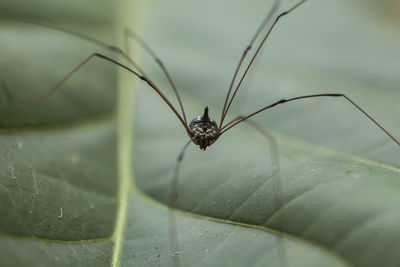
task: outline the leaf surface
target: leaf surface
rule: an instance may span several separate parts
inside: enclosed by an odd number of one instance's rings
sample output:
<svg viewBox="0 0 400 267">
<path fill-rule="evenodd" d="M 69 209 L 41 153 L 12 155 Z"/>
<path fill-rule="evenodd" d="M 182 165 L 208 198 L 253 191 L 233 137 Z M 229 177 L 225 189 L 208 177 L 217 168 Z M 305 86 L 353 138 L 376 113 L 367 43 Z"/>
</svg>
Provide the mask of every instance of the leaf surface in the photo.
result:
<svg viewBox="0 0 400 267">
<path fill-rule="evenodd" d="M 2 78 L 1 102 L 0 206 L 0 265 L 9 266 L 174 266 L 179 262 L 183 266 L 396 266 L 400 261 L 396 248 L 400 244 L 399 227 L 400 154 L 399 147 L 343 99 L 318 99 L 283 105 L 253 118 L 277 140 L 279 156 L 271 147 L 271 141 L 245 123 L 232 129 L 204 152 L 191 145 L 185 155 L 179 179 L 176 221 L 179 255 L 171 255 L 171 223 L 167 207 L 175 160 L 187 139 L 185 131 L 167 105 L 143 83 L 120 71 L 117 84 L 116 67 L 96 59 L 89 63 L 48 99 L 28 105 L 24 100 L 42 93 L 93 51 L 116 57 L 111 53 L 64 33 L 16 21 L 2 20 L 1 68 Z M 321 1 L 307 3 L 279 24 L 234 104 L 228 119 L 247 113 L 280 99 L 304 94 L 341 92 L 350 96 L 397 137 L 399 132 L 398 52 L 399 33 L 392 21 L 383 21 L 379 15 L 354 3 Z M 132 16 L 125 5 L 111 7 L 109 2 L 88 4 L 88 13 L 77 11 L 73 4 L 50 5 L 41 13 L 34 8 L 18 7 L 12 2 L 3 2 L 2 10 L 15 17 L 49 20 L 56 25 L 120 44 L 123 26 L 139 19 L 145 9 L 147 13 L 140 33 L 163 60 L 181 92 L 188 119 L 199 115 L 207 104 L 210 108 L 211 116 L 218 121 L 228 83 L 240 54 L 269 7 L 269 3 L 191 3 L 179 0 L 166 3 L 142 3 Z M 176 104 L 165 80 L 155 64 L 146 54 L 140 54 L 140 63 Z M 115 19 L 109 11 L 114 8 L 120 16 Z M 135 99 L 128 93 L 138 86 Z M 134 45 L 134 59 L 138 58 L 138 49 Z M 121 89 L 117 105 L 116 87 Z M 120 30 L 113 34 L 112 26 Z M 291 4 L 285 1 L 283 9 Z"/>
</svg>

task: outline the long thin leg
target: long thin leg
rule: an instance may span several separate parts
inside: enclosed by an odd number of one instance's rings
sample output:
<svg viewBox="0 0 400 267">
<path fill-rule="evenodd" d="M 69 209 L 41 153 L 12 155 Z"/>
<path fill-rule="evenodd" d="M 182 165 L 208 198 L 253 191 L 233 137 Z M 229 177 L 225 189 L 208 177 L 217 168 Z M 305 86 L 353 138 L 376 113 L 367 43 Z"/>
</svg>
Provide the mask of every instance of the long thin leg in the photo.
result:
<svg viewBox="0 0 400 267">
<path fill-rule="evenodd" d="M 279 151 L 278 144 L 275 137 L 265 130 L 261 125 L 254 121 L 250 119 L 246 119 L 248 120 L 244 120 L 244 122 L 251 126 L 251 127 L 257 131 L 268 141 L 270 150 L 270 154 L 271 176 L 272 176 L 280 172 L 279 155 Z M 226 127 L 240 120 L 245 118 L 246 117 L 241 115 L 232 120 L 224 126 L 225 127 L 220 130 L 222 130 Z"/>
<path fill-rule="evenodd" d="M 256 32 L 253 36 L 249 44 L 244 51 L 242 55 L 234 72 L 228 91 L 224 104 L 221 116 L 221 121 L 224 116 L 227 103 L 231 93 L 232 88 L 237 76 L 239 70 L 243 62 L 243 61 L 247 54 L 251 49 L 255 41 L 259 35 L 261 31 L 269 21 L 275 12 L 278 8 L 280 3 L 279 0 L 276 0 L 273 6 L 268 13 L 258 28 Z M 220 127 L 222 124 L 221 122 Z"/>
<path fill-rule="evenodd" d="M 149 77 L 133 60 L 129 55 L 129 53 L 125 53 L 123 50 L 116 46 L 106 43 L 102 41 L 83 34 L 72 31 L 54 26 L 32 21 L 7 17 L 2 17 L 2 19 L 12 20 L 27 23 L 44 27 L 60 31 L 64 33 L 69 34 L 86 41 L 94 44 L 105 49 L 116 53 L 120 55 L 132 65 L 142 76 L 146 78 L 146 80 L 154 84 Z M 177 91 L 175 87 L 174 91 L 178 99 L 182 112 L 183 117 L 186 124 L 187 124 L 187 121 L 178 91 Z M 53 90 L 50 94 L 54 91 Z"/>
<path fill-rule="evenodd" d="M 392 135 L 382 126 L 358 105 L 352 100 L 350 98 L 343 94 L 332 94 L 328 93 L 330 94 L 321 94 L 307 95 L 286 99 L 282 99 L 274 103 L 256 111 L 235 122 L 229 126 L 223 129 L 220 134 L 221 135 L 236 125 L 259 113 L 263 111 L 284 103 L 296 100 L 308 98 L 323 97 L 343 97 L 360 111 L 377 126 L 396 143 L 400 146 L 400 142 Z"/>
<path fill-rule="evenodd" d="M 6 98 L 6 100 L 8 100 L 12 99 L 12 95 L 10 90 L 5 82 L 3 81 L 1 84 L 2 88 L 2 92 L 3 91 Z"/>
<path fill-rule="evenodd" d="M 127 53 L 129 56 L 129 52 L 128 37 L 131 38 L 139 44 L 155 61 L 159 66 L 165 75 L 172 88 L 179 103 L 182 113 L 184 119 L 187 124 L 187 121 L 182 102 L 177 89 L 169 73 L 161 60 L 145 41 L 139 37 L 136 33 L 129 28 L 126 28 L 124 33 L 125 39 L 125 44 Z"/>
<path fill-rule="evenodd" d="M 270 155 L 271 159 L 270 161 L 271 169 L 271 178 L 269 179 L 274 179 L 275 182 L 273 183 L 274 191 L 277 196 L 276 198 L 277 202 L 277 207 L 281 207 L 283 203 L 282 198 L 282 186 L 280 174 L 280 170 L 279 151 L 278 144 L 274 136 L 267 131 L 260 124 L 250 119 L 243 121 L 257 131 L 266 139 L 269 144 Z M 288 266 L 286 255 L 286 250 L 283 242 L 282 241 L 282 237 L 276 235 L 276 243 L 275 248 L 278 252 L 279 261 L 281 266 Z M 246 116 L 238 116 L 223 127 L 226 127 L 243 118 Z"/>
<path fill-rule="evenodd" d="M 258 54 L 263 45 L 270 35 L 270 34 L 281 18 L 286 15 L 290 13 L 301 5 L 307 1 L 308 0 L 303 0 L 294 5 L 293 7 L 282 13 L 278 16 L 270 27 L 256 51 L 247 67 L 238 84 L 236 87 L 234 92 L 225 111 L 226 112 L 222 115 L 220 123 L 220 128 L 223 124 L 223 122 L 228 112 L 233 100 L 236 95 L 238 91 L 253 62 Z"/>
<path fill-rule="evenodd" d="M 176 223 L 174 211 L 176 203 L 178 196 L 177 192 L 179 180 L 179 175 L 180 165 L 183 159 L 185 152 L 189 145 L 192 141 L 192 139 L 185 144 L 180 153 L 177 159 L 172 180 L 171 185 L 170 191 L 169 206 L 169 232 L 171 236 L 170 239 L 171 255 L 173 256 L 173 260 L 174 266 L 180 266 L 179 252 L 178 241 L 178 235 L 176 227 Z"/>
<path fill-rule="evenodd" d="M 282 184 L 280 174 L 280 170 L 279 149 L 278 144 L 274 136 L 264 129 L 261 125 L 254 121 L 249 119 L 244 122 L 246 122 L 250 125 L 257 131 L 269 142 L 271 159 L 271 178 L 275 179 L 274 185 L 274 189 L 276 196 L 277 201 L 277 205 L 279 208 L 283 205 L 282 196 Z M 282 267 L 288 266 L 286 254 L 286 249 L 282 241 L 282 237 L 276 235 L 276 248 L 278 252 L 279 262 Z M 239 116 L 243 118 L 245 116 Z"/>
<path fill-rule="evenodd" d="M 271 160 L 271 178 L 275 180 L 274 185 L 274 190 L 276 195 L 277 195 L 276 199 L 277 201 L 276 205 L 280 208 L 283 204 L 282 197 L 282 184 L 280 174 L 281 168 L 279 158 L 279 150 L 278 143 L 273 135 L 272 135 L 267 131 L 261 125 L 254 121 L 250 119 L 244 121 L 251 126 L 257 131 L 268 141 L 270 150 Z M 286 254 L 286 249 L 281 237 L 277 235 L 276 240 L 276 249 L 278 252 L 279 262 L 282 267 L 288 266 Z M 239 117 L 244 118 L 244 115 Z"/>
<path fill-rule="evenodd" d="M 267 131 L 259 124 L 251 119 L 248 119 L 243 122 L 247 123 L 251 126 L 257 131 L 268 141 L 270 149 L 271 162 L 271 178 L 275 179 L 276 182 L 273 184 L 277 202 L 277 207 L 281 207 L 283 205 L 282 196 L 282 184 L 280 174 L 280 170 L 279 149 L 278 144 L 274 136 Z M 282 241 L 282 237 L 276 235 L 276 249 L 278 252 L 279 262 L 282 267 L 288 266 L 286 254 L 286 249 Z M 245 117 L 243 116 L 239 116 L 240 119 Z"/>
<path fill-rule="evenodd" d="M 149 80 L 144 76 L 135 71 L 123 64 L 111 58 L 101 54 L 97 53 L 93 53 L 85 59 L 74 68 L 58 82 L 49 90 L 43 94 L 39 96 L 32 98 L 27 101 L 31 102 L 35 102 L 40 101 L 52 94 L 56 90 L 67 80 L 77 71 L 90 60 L 95 57 L 98 57 L 115 64 L 120 67 L 121 67 L 135 75 L 145 82 L 156 91 L 156 92 L 165 102 L 173 111 L 181 122 L 183 126 L 184 126 L 188 133 L 190 133 L 190 129 L 182 118 L 177 111 L 170 102 L 154 83 Z"/>
<path fill-rule="evenodd" d="M 20 22 L 27 23 L 44 27 L 59 31 L 64 33 L 69 34 L 86 41 L 94 44 L 105 49 L 115 53 L 119 54 L 126 60 L 135 67 L 135 69 L 139 72 L 149 80 L 149 79 L 142 69 L 126 54 L 123 50 L 118 47 L 104 42 L 83 34 L 65 29 L 53 25 L 49 25 L 42 23 L 28 20 L 24 19 L 5 17 L 2 16 L 2 19 L 12 20 Z"/>
</svg>

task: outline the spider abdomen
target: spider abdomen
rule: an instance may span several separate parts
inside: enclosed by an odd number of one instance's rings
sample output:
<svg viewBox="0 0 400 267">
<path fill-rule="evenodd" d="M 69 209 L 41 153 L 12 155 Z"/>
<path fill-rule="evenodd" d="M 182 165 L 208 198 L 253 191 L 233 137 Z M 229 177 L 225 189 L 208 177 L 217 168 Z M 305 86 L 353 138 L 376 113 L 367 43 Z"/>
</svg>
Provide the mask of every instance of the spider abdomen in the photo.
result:
<svg viewBox="0 0 400 267">
<path fill-rule="evenodd" d="M 192 131 L 190 136 L 192 140 L 195 144 L 200 146 L 200 149 L 204 150 L 218 139 L 219 133 L 217 123 L 208 116 L 208 107 L 206 107 L 203 116 L 199 116 L 194 119 L 190 122 L 189 127 Z"/>
</svg>

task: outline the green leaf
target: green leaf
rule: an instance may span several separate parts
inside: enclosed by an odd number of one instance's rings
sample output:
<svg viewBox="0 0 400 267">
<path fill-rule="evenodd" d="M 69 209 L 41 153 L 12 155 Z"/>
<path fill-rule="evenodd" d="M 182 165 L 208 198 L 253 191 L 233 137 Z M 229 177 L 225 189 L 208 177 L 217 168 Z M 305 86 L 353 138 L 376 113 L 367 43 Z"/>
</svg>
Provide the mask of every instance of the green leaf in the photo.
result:
<svg viewBox="0 0 400 267">
<path fill-rule="evenodd" d="M 123 71 L 118 71 L 118 87 L 115 66 L 97 59 L 87 64 L 53 95 L 38 103 L 25 103 L 25 99 L 42 94 L 94 50 L 115 57 L 112 53 L 62 32 L 17 21 L 2 20 L 0 114 L 1 131 L 0 142 L 0 266 L 179 266 L 294 266 L 397 266 L 400 261 L 396 248 L 400 245 L 399 227 L 400 148 L 344 99 L 311 99 L 282 105 L 253 118 L 278 142 L 279 165 L 266 137 L 244 123 L 228 132 L 204 152 L 191 145 L 185 154 L 179 178 L 177 209 L 173 216 L 166 207 L 176 158 L 188 138 L 183 127 L 165 103 L 142 82 Z M 352 2 L 310 1 L 282 21 L 273 32 L 256 67 L 256 72 L 250 74 L 232 107 L 228 120 L 284 98 L 313 93 L 345 93 L 364 108 L 398 139 L 399 133 L 398 46 L 399 26 Z M 143 21 L 140 33 L 162 59 L 180 90 L 189 119 L 199 115 L 207 104 L 210 108 L 211 116 L 218 121 L 229 81 L 240 54 L 270 6 L 263 2 L 190 2 L 177 0 L 172 2 L 142 3 L 134 9 L 120 1 L 115 8 L 107 1 L 94 1 L 84 6 L 66 3 L 43 2 L 33 6 L 16 4 L 12 1 L 2 3 L 0 14 L 37 21 L 90 35 L 107 42 L 123 44 L 123 28 L 128 25 L 138 32 L 137 20 Z M 176 105 L 176 100 L 153 60 L 134 46 L 135 60 L 141 58 L 140 64 Z M 172 229 L 176 228 L 178 236 L 178 255 L 171 255 Z M 118 105 L 114 102 L 119 87 Z M 284 0 L 282 9 L 291 5 Z"/>
</svg>

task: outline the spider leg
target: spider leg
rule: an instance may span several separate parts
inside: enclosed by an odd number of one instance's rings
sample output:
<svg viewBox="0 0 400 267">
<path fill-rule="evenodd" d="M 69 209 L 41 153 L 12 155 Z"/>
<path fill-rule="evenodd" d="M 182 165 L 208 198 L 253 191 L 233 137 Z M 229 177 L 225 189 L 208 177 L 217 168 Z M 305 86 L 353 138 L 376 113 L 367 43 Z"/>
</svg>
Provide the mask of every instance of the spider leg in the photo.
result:
<svg viewBox="0 0 400 267">
<path fill-rule="evenodd" d="M 279 148 L 278 143 L 275 137 L 271 134 L 261 125 L 253 120 L 249 119 L 244 121 L 262 135 L 267 141 L 269 143 L 270 153 L 271 177 L 276 181 L 273 183 L 274 191 L 277 196 L 275 199 L 277 200 L 277 206 L 280 207 L 283 205 L 282 195 L 282 183 L 280 175 L 280 171 Z M 280 236 L 276 236 L 276 248 L 278 252 L 279 261 L 281 266 L 288 266 L 285 246 Z M 240 119 L 244 118 L 244 116 L 237 117 Z"/>
<path fill-rule="evenodd" d="M 281 104 L 293 101 L 307 98 L 324 97 L 342 97 L 344 98 L 355 107 L 377 126 L 389 137 L 397 144 L 400 145 L 400 142 L 379 123 L 373 118 L 357 104 L 351 99 L 345 95 L 340 93 L 328 93 L 324 94 L 317 94 L 300 96 L 286 99 L 282 99 L 274 103 L 264 107 L 242 118 L 231 124 L 227 127 L 223 127 L 220 129 L 224 129 L 220 132 L 220 136 L 221 135 L 233 127 L 242 122 L 252 117 L 257 114 Z"/>
<path fill-rule="evenodd" d="M 243 121 L 246 123 L 262 135 L 266 140 L 269 144 L 270 156 L 270 162 L 271 176 L 273 176 L 279 173 L 280 171 L 279 153 L 279 149 L 278 144 L 276 138 L 265 129 L 258 123 L 253 120 L 249 119 Z M 234 123 L 245 118 L 245 116 L 241 115 L 235 118 L 228 123 L 222 128 L 219 130 L 223 131 L 225 128 Z"/>
<path fill-rule="evenodd" d="M 171 255 L 173 256 L 173 260 L 174 266 L 181 266 L 180 262 L 179 253 L 178 238 L 178 234 L 176 226 L 176 220 L 174 210 L 176 206 L 176 202 L 178 197 L 177 188 L 178 190 L 179 176 L 180 166 L 183 159 L 186 151 L 189 145 L 193 141 L 190 139 L 184 146 L 181 150 L 177 159 L 176 162 L 170 189 L 169 204 L 169 213 L 168 220 L 170 237 L 170 241 Z"/>
<path fill-rule="evenodd" d="M 261 125 L 255 121 L 250 119 L 244 120 L 245 124 L 246 123 L 262 135 L 269 144 L 270 156 L 270 166 L 271 170 L 270 179 L 275 179 L 273 184 L 277 202 L 276 204 L 278 208 L 283 205 L 282 194 L 282 186 L 280 174 L 280 170 L 279 151 L 278 143 L 275 137 L 271 134 Z M 286 250 L 283 242 L 280 236 L 276 236 L 276 248 L 278 252 L 279 261 L 281 266 L 288 266 L 286 255 Z M 232 120 L 225 125 L 221 130 L 238 121 L 246 117 L 241 115 Z"/>
<path fill-rule="evenodd" d="M 154 88 L 154 83 L 144 71 L 140 67 L 129 55 L 129 49 L 127 53 L 126 53 L 120 48 L 102 41 L 80 33 L 65 29 L 55 26 L 29 20 L 4 16 L 2 19 L 11 20 L 27 23 L 44 27 L 63 32 L 64 33 L 69 34 L 105 49 L 118 54 L 128 61 L 136 70 L 134 74 L 143 80 L 145 80 L 149 85 L 155 89 L 160 96 L 166 101 L 169 106 L 173 105 L 167 101 L 164 97 L 159 94 L 159 89 Z M 149 53 L 153 56 L 164 72 L 172 86 L 179 103 L 182 112 L 185 129 L 188 130 L 186 117 L 180 97 L 176 88 L 169 74 L 166 69 L 163 65 L 161 61 L 155 55 L 148 45 L 143 42 L 139 37 L 135 38 L 131 36 L 133 38 L 147 51 L 150 49 Z M 77 66 L 68 74 L 54 86 L 46 93 L 40 96 L 30 99 L 29 102 L 41 101 L 42 100 L 50 95 L 59 87 L 75 72 L 83 66 L 86 62 L 90 60 L 93 55 L 91 55 L 82 62 Z M 126 49 L 128 49 L 127 40 L 127 34 L 125 30 L 125 43 Z M 181 115 L 177 117 L 182 121 Z M 175 113 L 175 108 L 171 107 Z M 113 61 L 105 58 L 106 60 Z M 131 31 L 132 35 L 134 33 Z M 116 64 L 122 66 L 114 62 Z M 132 69 L 128 71 L 132 71 Z"/>
<path fill-rule="evenodd" d="M 125 48 L 127 52 L 127 53 L 129 57 L 129 38 L 133 40 L 141 46 L 155 61 L 159 66 L 166 77 L 174 92 L 180 106 L 183 118 L 186 123 L 187 123 L 187 121 L 182 102 L 180 97 L 176 86 L 171 77 L 164 64 L 161 60 L 146 42 L 141 38 L 132 30 L 130 28 L 126 28 L 124 32 L 124 38 Z"/>
<path fill-rule="evenodd" d="M 296 9 L 307 1 L 308 0 L 301 0 L 296 4 L 289 9 L 279 14 L 268 29 L 267 33 L 264 36 L 261 42 L 258 46 L 256 52 L 255 52 L 240 79 L 228 103 L 228 98 L 230 94 L 231 88 L 228 91 L 228 93 L 227 98 L 225 102 L 223 111 L 220 122 L 220 127 L 222 127 L 224 120 L 237 93 L 241 85 L 249 70 L 258 54 L 274 28 L 277 24 L 281 18 L 287 15 Z M 241 60 L 238 65 L 237 69 L 239 69 L 241 65 Z M 235 72 L 234 79 L 236 78 L 236 74 Z M 247 52 L 245 50 L 244 57 Z"/>
<path fill-rule="evenodd" d="M 152 88 L 156 91 L 156 92 L 165 102 L 173 111 L 187 131 L 190 134 L 190 129 L 182 118 L 177 111 L 166 97 L 153 82 L 146 77 L 140 74 L 129 67 L 109 57 L 99 53 L 93 53 L 82 61 L 68 73 L 51 88 L 43 94 L 33 98 L 29 99 L 28 102 L 35 102 L 40 101 L 51 95 L 55 91 L 71 77 L 75 73 L 83 66 L 87 63 L 93 58 L 98 57 L 107 61 L 113 63 L 122 68 L 130 72 L 139 78 L 144 81 Z"/>
<path fill-rule="evenodd" d="M 42 23 L 36 21 L 32 21 L 27 19 L 16 18 L 4 16 L 5 17 L 1 16 L 2 19 L 11 20 L 35 25 L 51 29 L 65 33 L 76 37 L 77 38 L 81 39 L 98 46 L 102 48 L 118 54 L 124 58 L 126 60 L 140 73 L 148 79 L 146 80 L 150 80 L 141 68 L 132 60 L 127 53 L 126 53 L 120 48 L 116 46 L 91 37 L 86 35 L 56 26 Z"/>
<path fill-rule="evenodd" d="M 241 57 L 235 69 L 228 91 L 224 104 L 222 111 L 221 118 L 221 119 L 225 116 L 225 112 L 228 101 L 235 81 L 238 74 L 240 68 L 247 54 L 251 49 L 254 43 L 258 37 L 262 30 L 267 24 L 275 13 L 278 8 L 280 4 L 280 0 L 275 0 L 275 1 L 273 5 L 253 36 L 250 42 L 243 52 Z M 220 127 L 223 124 L 221 123 Z"/>
</svg>

